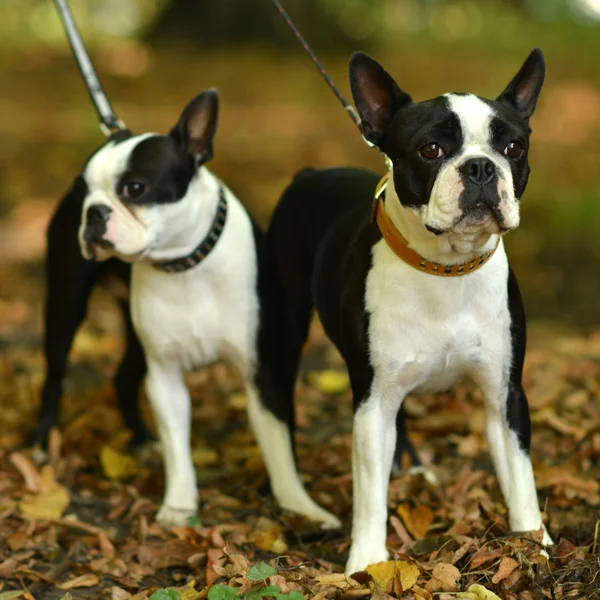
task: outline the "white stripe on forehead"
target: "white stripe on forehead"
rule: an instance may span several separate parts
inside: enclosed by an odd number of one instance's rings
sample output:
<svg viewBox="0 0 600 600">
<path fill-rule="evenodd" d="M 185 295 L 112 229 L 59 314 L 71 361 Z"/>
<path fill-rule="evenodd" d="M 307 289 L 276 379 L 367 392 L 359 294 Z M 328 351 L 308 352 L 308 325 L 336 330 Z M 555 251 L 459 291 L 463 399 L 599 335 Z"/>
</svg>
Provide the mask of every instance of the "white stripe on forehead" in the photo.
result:
<svg viewBox="0 0 600 600">
<path fill-rule="evenodd" d="M 448 101 L 450 110 L 455 113 L 460 122 L 463 138 L 463 146 L 472 146 L 489 147 L 491 140 L 491 123 L 496 114 L 492 107 L 476 96 L 471 94 L 459 95 L 450 93 L 445 95 Z"/>
<path fill-rule="evenodd" d="M 84 173 L 84 177 L 89 187 L 100 187 L 105 189 L 108 186 L 112 188 L 116 181 L 122 174 L 126 168 L 127 163 L 134 148 L 142 141 L 147 138 L 159 134 L 153 133 L 145 133 L 147 134 L 137 135 L 120 142 L 109 142 L 103 147 L 91 158 L 86 167 Z"/>
</svg>

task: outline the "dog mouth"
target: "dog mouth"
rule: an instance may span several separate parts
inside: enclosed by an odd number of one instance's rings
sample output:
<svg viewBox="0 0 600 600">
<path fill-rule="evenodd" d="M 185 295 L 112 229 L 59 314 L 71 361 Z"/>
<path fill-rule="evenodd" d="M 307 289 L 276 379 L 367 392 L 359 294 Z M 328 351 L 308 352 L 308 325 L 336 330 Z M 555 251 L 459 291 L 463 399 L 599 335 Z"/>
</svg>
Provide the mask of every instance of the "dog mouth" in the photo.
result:
<svg viewBox="0 0 600 600">
<path fill-rule="evenodd" d="M 425 224 L 425 228 L 437 237 L 447 234 L 464 232 L 473 233 L 484 231 L 493 234 L 503 235 L 515 229 L 507 225 L 506 220 L 499 206 L 495 205 L 491 205 L 483 202 L 478 202 L 471 208 L 465 211 L 453 221 L 451 226 L 447 228 L 439 228 L 429 224 Z"/>
<path fill-rule="evenodd" d="M 99 252 L 101 250 L 109 251 L 114 249 L 114 244 L 103 238 L 93 234 L 90 235 L 86 234 L 84 238 L 85 244 L 86 252 L 88 256 L 89 260 L 94 260 L 98 258 Z"/>
</svg>

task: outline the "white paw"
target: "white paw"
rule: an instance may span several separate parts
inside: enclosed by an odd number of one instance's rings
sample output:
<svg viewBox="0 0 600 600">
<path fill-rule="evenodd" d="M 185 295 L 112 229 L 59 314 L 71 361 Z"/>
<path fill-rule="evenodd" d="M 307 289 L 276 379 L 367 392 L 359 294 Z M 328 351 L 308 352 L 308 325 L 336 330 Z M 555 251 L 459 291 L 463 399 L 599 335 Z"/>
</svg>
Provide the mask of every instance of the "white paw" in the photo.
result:
<svg viewBox="0 0 600 600">
<path fill-rule="evenodd" d="M 342 527 L 341 521 L 334 515 L 324 510 L 323 509 L 322 514 L 319 518 L 313 519 L 320 523 L 321 529 L 325 530 L 329 530 L 338 529 Z"/>
<path fill-rule="evenodd" d="M 554 545 L 554 542 L 547 530 L 545 526 L 543 526 L 543 535 L 541 543 L 545 546 L 550 546 Z"/>
<path fill-rule="evenodd" d="M 177 527 L 184 527 L 188 525 L 188 519 L 196 515 L 196 508 L 189 509 L 181 508 L 174 508 L 163 504 L 156 515 L 156 519 L 164 528 Z"/>
<path fill-rule="evenodd" d="M 375 549 L 369 544 L 365 544 L 361 547 L 358 543 L 353 543 L 351 547 L 350 554 L 345 570 L 345 574 L 349 576 L 357 572 L 365 570 L 369 565 L 389 560 L 389 554 L 385 547 Z"/>
</svg>

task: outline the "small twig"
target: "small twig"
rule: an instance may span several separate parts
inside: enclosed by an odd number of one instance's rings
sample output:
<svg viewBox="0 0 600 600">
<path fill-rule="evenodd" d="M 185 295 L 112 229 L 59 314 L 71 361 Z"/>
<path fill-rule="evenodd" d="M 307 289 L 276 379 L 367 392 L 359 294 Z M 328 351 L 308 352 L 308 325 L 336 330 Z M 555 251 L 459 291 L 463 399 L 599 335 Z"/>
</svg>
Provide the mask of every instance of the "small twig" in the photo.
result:
<svg viewBox="0 0 600 600">
<path fill-rule="evenodd" d="M 594 542 L 592 548 L 592 554 L 596 554 L 597 550 L 597 546 L 598 538 L 600 527 L 600 520 L 597 520 L 595 527 L 594 540 Z"/>
</svg>

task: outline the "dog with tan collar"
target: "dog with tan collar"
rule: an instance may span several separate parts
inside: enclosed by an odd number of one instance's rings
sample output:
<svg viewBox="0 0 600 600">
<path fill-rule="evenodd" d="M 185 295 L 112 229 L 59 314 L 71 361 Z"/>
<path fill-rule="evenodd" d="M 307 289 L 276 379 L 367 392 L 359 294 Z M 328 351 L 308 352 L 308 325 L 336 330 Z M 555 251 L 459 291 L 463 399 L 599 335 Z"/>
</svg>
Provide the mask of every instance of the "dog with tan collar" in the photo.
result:
<svg viewBox="0 0 600 600">
<path fill-rule="evenodd" d="M 466 93 L 452 93 L 416 103 L 375 60 L 359 52 L 350 61 L 350 84 L 365 138 L 387 156 L 393 165 L 375 193 L 378 176 L 352 168 L 301 171 L 285 191 L 275 211 L 268 234 L 278 296 L 280 338 L 276 367 L 288 400 L 292 398 L 300 357 L 314 307 L 327 333 L 344 358 L 349 372 L 355 409 L 352 458 L 354 497 L 351 549 L 345 572 L 353 573 L 386 558 L 387 489 L 397 440 L 395 423 L 405 395 L 443 392 L 467 376 L 475 381 L 484 393 L 486 434 L 501 490 L 508 506 L 511 529 L 521 532 L 543 528 L 529 452 L 530 419 L 521 377 L 525 352 L 525 315 L 517 281 L 510 268 L 502 241 L 503 235 L 519 226 L 519 206 L 528 181 L 529 122 L 543 84 L 545 69 L 542 52 L 535 49 L 503 92 L 494 101 Z M 545 531 L 543 543 L 552 543 Z"/>
</svg>

